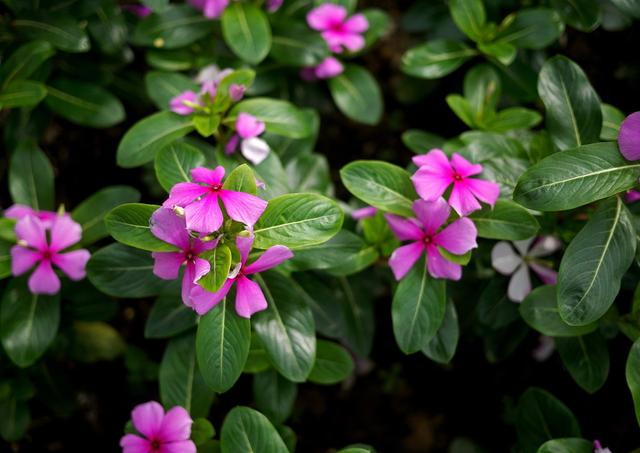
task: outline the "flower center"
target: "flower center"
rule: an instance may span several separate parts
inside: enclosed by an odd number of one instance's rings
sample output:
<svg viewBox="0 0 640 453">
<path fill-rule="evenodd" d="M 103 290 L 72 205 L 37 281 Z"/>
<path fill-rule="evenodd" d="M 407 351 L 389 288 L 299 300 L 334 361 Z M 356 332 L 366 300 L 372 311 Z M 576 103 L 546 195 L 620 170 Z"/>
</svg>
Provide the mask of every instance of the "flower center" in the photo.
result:
<svg viewBox="0 0 640 453">
<path fill-rule="evenodd" d="M 428 236 L 424 236 L 423 239 L 424 244 L 427 245 L 433 244 L 433 239 L 432 237 L 427 235 Z"/>
<path fill-rule="evenodd" d="M 154 452 L 159 452 L 161 448 L 161 445 L 159 441 L 157 440 L 152 440 L 150 443 L 151 451 Z"/>
<path fill-rule="evenodd" d="M 46 261 L 50 261 L 52 257 L 52 252 L 48 249 L 42 252 L 42 260 Z"/>
<path fill-rule="evenodd" d="M 329 28 L 331 31 L 339 33 L 343 33 L 344 31 L 344 27 L 342 22 L 335 22 L 330 25 Z"/>
<path fill-rule="evenodd" d="M 189 262 L 193 261 L 195 257 L 195 254 L 190 250 L 189 250 L 185 252 L 185 259 Z"/>
<path fill-rule="evenodd" d="M 222 184 L 215 184 L 210 186 L 210 191 L 213 192 L 219 192 L 222 188 Z"/>
<path fill-rule="evenodd" d="M 457 173 L 455 173 L 454 172 L 453 177 L 454 182 L 459 182 L 463 180 L 463 177 Z"/>
</svg>

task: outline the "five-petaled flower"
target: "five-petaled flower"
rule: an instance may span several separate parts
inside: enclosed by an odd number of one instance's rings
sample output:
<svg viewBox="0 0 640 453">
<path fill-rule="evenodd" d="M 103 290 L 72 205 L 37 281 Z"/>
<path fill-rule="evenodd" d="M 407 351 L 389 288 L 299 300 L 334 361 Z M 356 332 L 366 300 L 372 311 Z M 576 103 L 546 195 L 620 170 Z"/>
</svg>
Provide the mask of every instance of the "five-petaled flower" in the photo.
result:
<svg viewBox="0 0 640 453">
<path fill-rule="evenodd" d="M 172 280 L 178 278 L 180 268 L 184 263 L 185 267 L 182 283 L 182 299 L 184 304 L 193 308 L 190 294 L 194 287 L 198 286 L 196 282 L 210 271 L 210 263 L 198 256 L 204 252 L 216 248 L 217 240 L 204 242 L 197 238 L 191 237 L 186 227 L 185 219 L 179 216 L 173 211 L 166 208 L 160 208 L 153 213 L 151 220 L 151 232 L 160 239 L 177 247 L 180 251 L 172 252 L 153 252 L 151 256 L 155 259 L 153 272 L 157 277 L 167 280 Z"/>
<path fill-rule="evenodd" d="M 239 140 L 241 152 L 245 158 L 255 165 L 261 163 L 268 155 L 270 151 L 269 145 L 259 137 L 265 130 L 265 123 L 259 120 L 255 117 L 247 113 L 239 113 L 235 125 L 236 133 L 230 139 L 225 147 L 225 151 L 228 155 L 236 151 Z"/>
<path fill-rule="evenodd" d="M 499 185 L 493 182 L 469 177 L 482 172 L 482 166 L 478 164 L 472 164 L 457 153 L 453 153 L 450 163 L 445 153 L 439 149 L 434 149 L 424 155 L 415 156 L 412 161 L 419 167 L 412 179 L 417 192 L 421 198 L 427 201 L 433 201 L 442 196 L 452 183 L 453 188 L 449 197 L 449 204 L 461 217 L 481 208 L 479 200 L 493 206 L 498 198 L 500 190 Z"/>
<path fill-rule="evenodd" d="M 52 221 L 50 229 L 50 240 L 47 239 L 47 229 L 41 220 L 34 216 L 28 215 L 18 221 L 15 227 L 18 244 L 11 249 L 12 265 L 12 274 L 16 277 L 25 273 L 37 264 L 36 268 L 28 281 L 29 290 L 34 294 L 56 294 L 60 289 L 60 281 L 53 268 L 54 264 L 72 280 L 80 280 L 86 276 L 85 270 L 86 264 L 90 257 L 88 250 L 82 249 L 61 253 L 65 249 L 79 242 L 81 238 L 82 230 L 79 224 L 75 222 L 67 215 L 58 216 Z"/>
<path fill-rule="evenodd" d="M 251 280 L 246 276 L 268 270 L 280 264 L 294 255 L 288 247 L 281 245 L 276 245 L 269 248 L 251 264 L 246 263 L 254 241 L 253 236 L 236 236 L 236 245 L 240 254 L 240 261 L 230 273 L 227 279 L 220 289 L 214 293 L 210 293 L 199 287 L 195 288 L 191 294 L 197 314 L 204 314 L 225 298 L 232 286 L 236 283 L 236 291 L 235 308 L 238 315 L 249 319 L 252 314 L 266 309 L 268 304 L 258 283 Z"/>
<path fill-rule="evenodd" d="M 307 22 L 310 27 L 315 30 L 320 31 L 330 50 L 335 53 L 341 53 L 345 48 L 352 52 L 360 51 L 365 46 L 365 41 L 362 35 L 369 27 L 368 21 L 364 15 L 360 14 L 355 14 L 348 18 L 346 8 L 340 5 L 329 3 L 325 3 L 311 10 L 307 15 Z"/>
<path fill-rule="evenodd" d="M 120 445 L 123 449 L 123 453 L 197 453 L 195 444 L 190 438 L 191 434 L 192 420 L 188 412 L 182 407 L 176 406 L 165 413 L 164 408 L 157 402 L 151 401 L 137 406 L 131 412 L 132 424 L 140 435 L 132 434 L 127 434 L 121 438 Z"/>
<path fill-rule="evenodd" d="M 221 200 L 229 217 L 250 227 L 254 225 L 266 208 L 267 202 L 251 194 L 224 189 L 222 182 L 225 172 L 223 166 L 218 166 L 213 170 L 202 167 L 198 167 L 191 170 L 191 176 L 194 182 L 178 183 L 172 187 L 169 198 L 164 202 L 163 207 L 172 209 L 177 206 L 183 208 L 188 229 L 204 234 L 216 231 L 223 225 L 223 215 L 217 199 Z"/>
<path fill-rule="evenodd" d="M 439 231 L 450 216 L 450 207 L 442 197 L 433 201 L 416 200 L 413 204 L 413 210 L 417 218 L 406 219 L 392 214 L 385 215 L 391 229 L 400 241 L 413 241 L 395 250 L 390 257 L 389 264 L 397 280 L 402 279 L 409 271 L 425 251 L 427 256 L 427 267 L 429 272 L 433 277 L 457 280 L 461 278 L 462 270 L 461 265 L 452 262 L 443 257 L 439 247 L 455 255 L 462 255 L 477 247 L 476 239 L 477 231 L 473 222 L 467 218 L 461 218 L 452 222 L 443 229 Z"/>
</svg>

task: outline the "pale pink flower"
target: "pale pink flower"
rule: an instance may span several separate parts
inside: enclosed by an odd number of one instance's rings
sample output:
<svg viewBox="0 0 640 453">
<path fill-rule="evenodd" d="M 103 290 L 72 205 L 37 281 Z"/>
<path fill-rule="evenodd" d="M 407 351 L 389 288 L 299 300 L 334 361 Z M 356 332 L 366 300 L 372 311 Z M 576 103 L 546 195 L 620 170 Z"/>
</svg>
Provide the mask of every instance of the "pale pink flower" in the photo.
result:
<svg viewBox="0 0 640 453">
<path fill-rule="evenodd" d="M 195 79 L 195 82 L 201 85 L 207 81 L 212 81 L 217 86 L 223 78 L 232 73 L 233 73 L 233 69 L 229 68 L 221 69 L 215 64 L 211 64 L 200 69 Z"/>
<path fill-rule="evenodd" d="M 634 112 L 625 118 L 625 120 L 621 123 L 618 138 L 618 143 L 620 151 L 626 160 L 635 161 L 640 159 L 640 112 Z"/>
<path fill-rule="evenodd" d="M 58 213 L 53 211 L 37 211 L 29 206 L 20 204 L 14 204 L 3 213 L 5 217 L 19 220 L 27 216 L 33 216 L 38 218 L 46 229 L 50 229 L 54 220 L 58 217 Z M 68 216 L 68 214 L 64 214 L 62 215 Z"/>
<path fill-rule="evenodd" d="M 238 115 L 235 125 L 236 133 L 230 138 L 225 147 L 226 154 L 231 154 L 235 152 L 239 142 L 241 152 L 245 158 L 255 165 L 259 164 L 267 158 L 270 151 L 270 147 L 265 141 L 257 137 L 265 131 L 265 123 L 259 120 L 252 115 L 243 112 Z"/>
<path fill-rule="evenodd" d="M 268 304 L 258 283 L 251 280 L 246 276 L 253 274 L 266 271 L 293 257 L 293 253 L 288 247 L 281 245 L 276 245 L 269 248 L 252 263 L 247 265 L 246 262 L 253 245 L 253 237 L 236 236 L 236 245 L 240 254 L 241 260 L 232 271 L 222 287 L 216 293 L 209 293 L 198 287 L 193 290 L 191 296 L 198 314 L 204 314 L 225 298 L 232 286 L 236 283 L 236 292 L 235 307 L 238 315 L 245 318 L 250 318 L 252 314 L 266 309 Z"/>
<path fill-rule="evenodd" d="M 450 163 L 445 153 L 439 149 L 434 149 L 426 154 L 413 157 L 413 162 L 419 167 L 412 179 L 417 192 L 425 201 L 432 201 L 442 196 L 452 183 L 453 188 L 449 197 L 449 204 L 461 217 L 481 208 L 479 200 L 493 206 L 499 196 L 500 189 L 497 183 L 469 177 L 482 172 L 482 166 L 478 164 L 472 164 L 457 153 L 453 153 Z"/>
<path fill-rule="evenodd" d="M 24 217 L 17 222 L 15 228 L 18 244 L 11 249 L 12 265 L 12 275 L 17 276 L 24 274 L 37 264 L 36 268 L 28 281 L 29 290 L 34 294 L 46 294 L 50 295 L 58 293 L 60 289 L 60 281 L 53 269 L 54 264 L 72 280 L 82 280 L 86 274 L 85 268 L 91 254 L 84 249 L 60 253 L 65 249 L 79 242 L 81 238 L 82 230 L 80 225 L 72 220 L 68 215 L 56 217 L 52 222 L 48 240 L 45 226 L 37 217 L 31 216 Z"/>
<path fill-rule="evenodd" d="M 594 449 L 594 453 L 612 453 L 610 449 L 602 447 L 602 446 L 599 440 L 595 440 L 593 444 Z"/>
<path fill-rule="evenodd" d="M 206 18 L 212 19 L 220 17 L 229 3 L 229 0 L 188 0 L 188 3 L 192 5 L 195 8 L 201 11 Z"/>
<path fill-rule="evenodd" d="M 360 14 L 356 14 L 348 18 L 346 8 L 340 5 L 329 3 L 325 3 L 311 10 L 307 15 L 307 22 L 310 27 L 315 30 L 320 31 L 330 50 L 335 53 L 341 53 L 345 48 L 352 52 L 356 52 L 364 47 L 365 41 L 362 35 L 369 27 L 368 21 L 364 15 Z"/>
<path fill-rule="evenodd" d="M 205 234 L 217 231 L 223 224 L 223 215 L 217 199 L 221 200 L 229 217 L 250 227 L 255 224 L 266 208 L 267 202 L 251 194 L 224 189 L 222 182 L 225 172 L 224 167 L 218 166 L 213 170 L 202 167 L 198 167 L 191 170 L 191 176 L 194 182 L 178 183 L 172 187 L 169 197 L 162 205 L 166 208 L 173 208 L 177 206 L 184 208 L 186 223 L 186 228 Z"/>
<path fill-rule="evenodd" d="M 123 449 L 123 453 L 196 453 L 196 447 L 194 442 L 190 440 L 192 424 L 193 422 L 188 412 L 182 407 L 176 406 L 165 413 L 164 408 L 157 402 L 152 401 L 135 406 L 131 414 L 132 424 L 140 435 L 132 434 L 127 434 L 121 438 L 120 445 Z"/>
<path fill-rule="evenodd" d="M 301 69 L 300 76 L 307 81 L 313 81 L 323 79 L 329 79 L 341 74 L 344 70 L 342 63 L 334 57 L 327 57 L 315 67 L 306 67 Z"/>
<path fill-rule="evenodd" d="M 367 207 L 360 208 L 355 210 L 351 212 L 351 215 L 354 220 L 360 220 L 369 217 L 375 216 L 377 212 L 376 208 L 371 206 L 367 206 Z"/>
<path fill-rule="evenodd" d="M 532 289 L 529 268 L 534 271 L 543 283 L 550 285 L 557 283 L 557 272 L 550 268 L 548 264 L 539 258 L 549 256 L 561 248 L 561 242 L 553 236 L 540 236 L 534 243 L 534 238 L 510 243 L 505 241 L 501 241 L 495 244 L 491 252 L 492 265 L 498 272 L 504 275 L 511 276 L 507 292 L 508 298 L 515 302 L 522 302 Z"/>
<path fill-rule="evenodd" d="M 177 247 L 180 251 L 174 252 L 153 252 L 154 266 L 153 273 L 161 279 L 172 280 L 178 278 L 180 268 L 184 263 L 185 267 L 182 282 L 182 300 L 185 305 L 193 307 L 190 295 L 192 290 L 196 286 L 198 281 L 210 271 L 210 263 L 206 260 L 198 257 L 204 252 L 215 248 L 218 242 L 217 240 L 204 242 L 197 238 L 191 237 L 187 229 L 185 219 L 177 215 L 172 209 L 160 208 L 153 213 L 151 220 L 151 232 L 160 239 Z"/>
<path fill-rule="evenodd" d="M 172 98 L 169 103 L 171 111 L 180 115 L 189 115 L 195 111 L 194 105 L 201 105 L 199 97 L 194 91 L 188 90 Z"/>
<path fill-rule="evenodd" d="M 460 280 L 462 272 L 461 265 L 449 261 L 441 255 L 439 247 L 455 255 L 462 255 L 477 247 L 476 239 L 477 231 L 473 222 L 467 218 L 461 218 L 451 223 L 439 231 L 450 216 L 450 207 L 442 197 L 433 201 L 416 200 L 413 204 L 413 210 L 417 218 L 411 218 L 407 219 L 390 214 L 385 215 L 391 230 L 400 241 L 412 241 L 411 243 L 400 247 L 393 252 L 389 260 L 389 264 L 397 280 L 402 279 L 409 271 L 425 251 L 427 256 L 427 267 L 430 274 L 436 278 L 444 278 L 452 280 Z"/>
</svg>

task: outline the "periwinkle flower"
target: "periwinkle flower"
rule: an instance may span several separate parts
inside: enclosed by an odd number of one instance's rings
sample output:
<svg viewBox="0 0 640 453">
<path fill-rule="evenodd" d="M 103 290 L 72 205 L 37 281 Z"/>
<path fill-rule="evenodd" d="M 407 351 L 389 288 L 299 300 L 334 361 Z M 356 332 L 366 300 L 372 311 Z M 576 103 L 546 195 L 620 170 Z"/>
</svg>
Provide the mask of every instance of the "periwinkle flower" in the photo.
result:
<svg viewBox="0 0 640 453">
<path fill-rule="evenodd" d="M 282 5 L 284 1 L 285 0 L 266 0 L 265 7 L 267 11 L 267 12 L 272 13 L 277 11 Z"/>
<path fill-rule="evenodd" d="M 135 407 L 131 414 L 132 423 L 139 434 L 127 434 L 121 438 L 120 443 L 123 453 L 196 453 L 195 443 L 190 439 L 193 422 L 188 412 L 182 407 L 176 406 L 165 413 L 164 408 L 157 402 L 151 401 Z"/>
<path fill-rule="evenodd" d="M 40 211 L 35 210 L 29 206 L 20 204 L 14 204 L 4 211 L 4 217 L 19 220 L 27 216 L 33 216 L 39 219 L 42 223 L 45 229 L 50 229 L 54 221 L 59 215 L 57 212 L 44 210 Z M 69 214 L 61 214 L 67 216 Z"/>
<path fill-rule="evenodd" d="M 634 190 L 630 190 L 628 191 L 627 191 L 624 197 L 626 203 L 633 203 L 639 200 L 640 200 L 640 191 Z"/>
<path fill-rule="evenodd" d="M 201 105 L 200 99 L 198 94 L 190 90 L 188 90 L 172 98 L 169 103 L 171 111 L 178 114 L 183 116 L 191 114 L 195 111 L 195 107 Z"/>
<path fill-rule="evenodd" d="M 309 81 L 313 81 L 323 79 L 327 79 L 335 77 L 344 71 L 344 67 L 340 61 L 334 57 L 326 57 L 324 60 L 314 67 L 308 67 L 302 68 L 300 74 L 303 79 Z"/>
<path fill-rule="evenodd" d="M 220 17 L 229 3 L 229 0 L 188 0 L 188 3 L 194 7 L 202 12 L 204 16 L 210 19 L 214 19 Z"/>
<path fill-rule="evenodd" d="M 331 51 L 335 53 L 340 53 L 345 49 L 354 52 L 362 49 L 365 45 L 365 41 L 362 35 L 369 27 L 368 21 L 364 15 L 360 14 L 355 14 L 348 18 L 346 7 L 332 3 L 325 3 L 311 10 L 307 15 L 307 23 L 313 29 L 321 32 L 321 34 Z"/>
<path fill-rule="evenodd" d="M 625 159 L 632 161 L 640 160 L 640 112 L 634 112 L 625 118 L 621 124 L 618 139 L 619 149 Z"/>
<path fill-rule="evenodd" d="M 391 230 L 400 241 L 412 241 L 411 243 L 400 247 L 393 252 L 389 260 L 389 264 L 397 281 L 401 279 L 406 275 L 423 253 L 427 254 L 427 267 L 429 272 L 433 277 L 457 280 L 461 278 L 462 266 L 446 259 L 440 252 L 439 247 L 455 255 L 462 255 L 477 247 L 477 231 L 473 222 L 467 218 L 461 218 L 454 221 L 441 230 L 440 229 L 450 216 L 450 207 L 442 197 L 433 201 L 416 200 L 413 204 L 413 210 L 417 218 L 406 219 L 392 214 L 385 215 Z"/>
<path fill-rule="evenodd" d="M 240 113 L 237 118 L 235 125 L 236 133 L 230 139 L 225 148 L 226 153 L 230 154 L 236 151 L 239 142 L 242 155 L 248 160 L 255 165 L 259 164 L 267 158 L 270 151 L 269 145 L 259 137 L 265 130 L 265 123 L 259 120 L 255 117 L 247 113 Z"/>
</svg>

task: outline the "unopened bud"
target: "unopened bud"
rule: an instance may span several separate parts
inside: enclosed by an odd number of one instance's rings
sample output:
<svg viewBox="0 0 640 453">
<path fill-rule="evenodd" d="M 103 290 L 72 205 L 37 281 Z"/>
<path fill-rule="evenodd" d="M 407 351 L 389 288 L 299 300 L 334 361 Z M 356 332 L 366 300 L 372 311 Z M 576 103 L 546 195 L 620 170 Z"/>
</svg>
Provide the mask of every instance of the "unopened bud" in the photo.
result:
<svg viewBox="0 0 640 453">
<path fill-rule="evenodd" d="M 66 212 L 64 204 L 61 204 L 58 209 L 57 211 L 57 215 L 60 216 L 64 216 Z"/>
<path fill-rule="evenodd" d="M 237 102 L 243 98 L 246 89 L 244 85 L 236 84 L 231 84 L 229 88 L 229 94 L 231 98 L 234 102 Z"/>
</svg>

